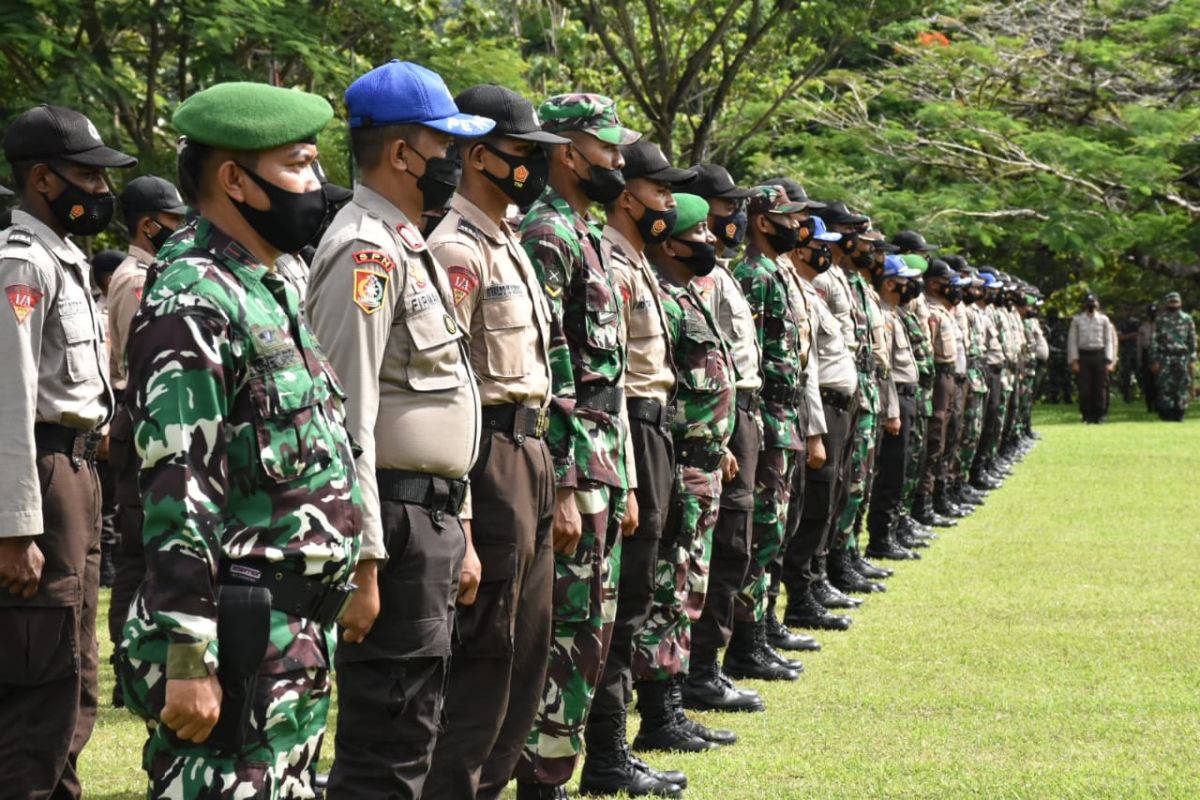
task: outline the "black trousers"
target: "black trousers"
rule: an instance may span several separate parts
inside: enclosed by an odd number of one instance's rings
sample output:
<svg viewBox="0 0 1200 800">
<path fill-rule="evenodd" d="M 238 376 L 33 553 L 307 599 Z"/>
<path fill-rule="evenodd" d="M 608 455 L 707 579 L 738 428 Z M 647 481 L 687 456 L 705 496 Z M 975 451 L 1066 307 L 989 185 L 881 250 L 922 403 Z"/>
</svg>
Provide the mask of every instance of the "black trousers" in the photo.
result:
<svg viewBox="0 0 1200 800">
<path fill-rule="evenodd" d="M 739 408 L 734 430 L 728 448 L 739 463 L 739 472 L 732 481 L 725 482 L 722 489 L 718 519 L 714 530 L 708 589 L 701 618 L 692 626 L 692 658 L 697 662 L 716 657 L 717 651 L 728 644 L 731 638 L 735 608 L 745 608 L 747 620 L 752 616 L 751 610 L 734 602 L 745 583 L 751 557 L 755 478 L 761 438 L 756 415 Z"/>
<path fill-rule="evenodd" d="M 850 466 L 850 450 L 853 444 L 854 426 L 857 416 L 856 405 L 844 411 L 826 402 L 824 406 L 824 416 L 827 432 L 822 437 L 826 453 L 826 463 L 817 471 L 804 464 L 797 467 L 805 470 L 804 496 L 796 532 L 785 551 L 781 572 L 781 582 L 789 587 L 806 585 L 821 578 L 823 574 L 823 558 L 827 555 L 838 516 L 846 503 L 847 489 L 846 484 Z"/>
<path fill-rule="evenodd" d="M 633 696 L 631 667 L 634 634 L 645 624 L 651 611 L 655 573 L 660 544 L 670 508 L 673 487 L 674 455 L 672 438 L 659 426 L 633 417 L 630 422 L 637 476 L 638 526 L 632 536 L 622 540 L 622 546 L 616 617 L 607 658 L 596 689 L 588 723 L 603 724 L 602 718 L 624 713 Z"/>
<path fill-rule="evenodd" d="M 544 442 L 531 437 L 518 444 L 511 434 L 485 429 L 482 433 L 479 456 L 471 474 L 474 546 L 482 566 L 481 582 L 473 606 L 459 605 L 444 706 L 446 727 L 438 736 L 423 794 L 427 798 L 498 798 L 508 782 L 537 712 L 548 661 L 554 567 L 551 536 L 555 493 L 553 461 Z"/>
<path fill-rule="evenodd" d="M 378 572 L 381 612 L 363 643 L 339 643 L 335 658 L 338 687 L 338 724 L 335 741 L 336 753 L 326 796 L 331 800 L 413 800 L 421 798 L 440 724 L 451 645 L 451 632 L 465 545 L 464 533 L 457 517 L 438 515 L 421 505 L 383 500 L 381 510 L 388 559 Z"/>
<path fill-rule="evenodd" d="M 981 437 L 971 469 L 973 474 L 980 469 L 984 459 L 989 458 L 999 442 L 1003 421 L 1003 409 L 1001 405 L 1003 390 L 1002 370 L 989 365 L 985 371 L 985 377 L 988 385 Z"/>
<path fill-rule="evenodd" d="M 41 488 L 43 533 L 35 540 L 45 560 L 37 593 L 30 599 L 0 591 L 0 797 L 74 799 L 82 796 L 77 760 L 95 728 L 98 700 L 98 647 L 96 621 L 99 590 L 101 497 L 96 470 L 89 462 L 76 466 L 69 455 L 38 450 L 36 465 Z"/>
<path fill-rule="evenodd" d="M 1087 422 L 1097 422 L 1107 415 L 1109 398 L 1108 391 L 1109 380 L 1108 365 L 1103 350 L 1080 350 L 1079 355 L 1079 372 L 1077 376 L 1080 408 L 1083 420 Z"/>
<path fill-rule="evenodd" d="M 867 519 L 867 527 L 872 540 L 885 534 L 899 515 L 905 479 L 905 466 L 908 461 L 913 443 L 917 411 L 915 394 L 898 385 L 899 414 L 901 425 L 898 435 L 891 435 L 885 432 L 880 436 L 876 450 L 877 467 L 872 485 L 871 496 Z"/>
</svg>

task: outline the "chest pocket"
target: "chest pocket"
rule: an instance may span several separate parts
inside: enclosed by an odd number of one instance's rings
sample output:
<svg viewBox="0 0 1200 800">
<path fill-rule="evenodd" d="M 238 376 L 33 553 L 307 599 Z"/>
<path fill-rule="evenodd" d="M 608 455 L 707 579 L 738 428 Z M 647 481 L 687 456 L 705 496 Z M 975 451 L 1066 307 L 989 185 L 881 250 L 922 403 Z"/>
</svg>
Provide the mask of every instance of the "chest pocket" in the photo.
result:
<svg viewBox="0 0 1200 800">
<path fill-rule="evenodd" d="M 618 349 L 620 345 L 619 309 L 617 300 L 612 287 L 606 280 L 603 274 L 598 275 L 589 273 L 585 287 L 586 335 L 588 346 L 598 350 L 610 351 Z"/>
<path fill-rule="evenodd" d="M 644 293 L 633 299 L 629 314 L 629 336 L 630 340 L 660 337 L 663 333 L 663 328 L 657 305 L 652 297 L 648 293 Z"/>
<path fill-rule="evenodd" d="M 717 335 L 704 320 L 689 316 L 684 319 L 682 332 L 685 349 L 678 378 L 691 391 L 699 393 L 714 393 L 720 391 L 723 385 L 729 381 L 723 353 Z"/>
<path fill-rule="evenodd" d="M 436 290 L 414 291 L 407 289 L 403 299 L 405 315 L 402 323 L 410 336 L 411 349 L 406 378 L 409 388 L 415 391 L 440 391 L 459 387 L 465 382 L 466 372 L 462 364 L 458 341 L 463 335 L 454 319 L 447 312 Z"/>
<path fill-rule="evenodd" d="M 305 367 L 298 351 L 293 350 L 293 363 L 250 375 L 248 387 L 253 403 L 255 440 L 258 448 L 258 460 L 266 477 L 277 483 L 284 483 L 304 478 L 325 469 L 333 462 L 335 445 L 330 431 L 325 404 L 329 394 L 324 381 L 315 381 Z M 290 360 L 282 352 L 273 354 L 275 365 Z"/>
<path fill-rule="evenodd" d="M 533 304 L 524 285 L 499 287 L 507 290 L 516 288 L 520 291 L 504 291 L 502 297 L 488 299 L 489 290 L 484 292 L 485 298 L 481 305 L 486 339 L 486 368 L 489 375 L 501 378 L 523 378 L 528 372 L 528 352 L 526 331 L 535 324 Z"/>
<path fill-rule="evenodd" d="M 86 305 L 72 301 L 71 306 L 83 306 L 78 310 L 72 310 L 60 317 L 64 345 L 66 378 L 69 382 L 76 383 L 97 378 L 99 374 L 99 364 L 94 344 L 97 334 Z"/>
</svg>

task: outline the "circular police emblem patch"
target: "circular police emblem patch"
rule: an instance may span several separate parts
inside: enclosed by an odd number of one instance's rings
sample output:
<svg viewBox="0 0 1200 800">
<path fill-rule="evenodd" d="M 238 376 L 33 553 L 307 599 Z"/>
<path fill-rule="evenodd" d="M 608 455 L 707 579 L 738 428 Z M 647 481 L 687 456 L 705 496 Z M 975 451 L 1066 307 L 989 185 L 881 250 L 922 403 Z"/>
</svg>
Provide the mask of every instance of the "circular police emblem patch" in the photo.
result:
<svg viewBox="0 0 1200 800">
<path fill-rule="evenodd" d="M 444 315 L 444 324 L 446 329 L 448 333 L 453 334 L 457 332 L 457 326 L 453 318 L 448 315 Z"/>
</svg>

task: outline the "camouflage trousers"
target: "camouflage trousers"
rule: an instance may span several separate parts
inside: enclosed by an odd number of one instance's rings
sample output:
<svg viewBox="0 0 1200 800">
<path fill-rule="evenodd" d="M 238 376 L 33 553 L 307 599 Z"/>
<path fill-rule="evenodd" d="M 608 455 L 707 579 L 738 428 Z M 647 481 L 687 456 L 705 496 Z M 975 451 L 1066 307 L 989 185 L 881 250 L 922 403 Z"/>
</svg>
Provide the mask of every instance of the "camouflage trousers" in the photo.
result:
<svg viewBox="0 0 1200 800">
<path fill-rule="evenodd" d="M 1001 447 L 1007 443 L 1005 438 L 1009 429 L 1012 404 L 1013 389 L 1006 387 L 1001 390 L 998 408 L 998 428 L 999 434 L 991 444 L 990 452 L 983 454 L 989 458 L 994 458 L 998 453 Z"/>
<path fill-rule="evenodd" d="M 1161 369 L 1156 378 L 1157 400 L 1158 409 L 1168 411 L 1185 411 L 1190 401 L 1192 382 L 1192 365 L 1187 355 L 1168 355 L 1160 357 Z"/>
<path fill-rule="evenodd" d="M 770 582 L 768 567 L 777 559 L 784 544 L 793 475 L 796 464 L 796 451 L 775 447 L 768 447 L 760 452 L 756 470 L 751 559 L 746 581 L 737 598 L 737 603 L 752 610 L 755 621 L 765 621 L 768 601 L 767 594 Z"/>
<path fill-rule="evenodd" d="M 178 739 L 166 726 L 155 722 L 165 702 L 165 638 L 157 648 L 154 636 L 141 639 L 130 652 L 131 634 L 138 636 L 140 619 L 134 617 L 126 627 L 123 647 L 125 662 L 119 673 L 127 707 L 150 722 L 151 733 L 143 751 L 143 766 L 148 776 L 147 800 L 159 798 L 177 800 L 271 800 L 315 798 L 311 769 L 320 751 L 332 694 L 329 667 L 297 667 L 284 655 L 264 662 L 258 677 L 246 745 L 236 754 L 217 753 L 210 747 Z M 304 637 L 311 644 L 322 638 L 312 623 L 297 624 L 298 619 L 272 609 L 269 653 L 286 653 Z M 135 656 L 161 648 L 163 659 L 144 660 Z M 140 595 L 135 600 L 138 612 L 144 613 L 144 603 Z M 323 644 L 327 651 L 331 638 Z"/>
<path fill-rule="evenodd" d="M 875 450 L 879 424 L 879 414 L 868 410 L 860 411 L 855 427 L 853 442 L 851 447 L 846 504 L 836 522 L 835 535 L 831 546 L 835 549 L 857 548 L 856 529 L 861 529 L 861 516 L 869 504 L 870 487 L 872 482 Z"/>
<path fill-rule="evenodd" d="M 583 747 L 583 734 L 596 688 L 606 658 L 616 614 L 620 566 L 621 541 L 620 524 L 626 511 L 627 491 L 591 481 L 581 480 L 574 495 L 582 521 L 582 535 L 574 554 L 555 553 L 555 571 L 553 593 L 553 624 L 545 685 L 533 725 L 514 773 L 521 782 L 560 786 L 570 780 Z"/>
<path fill-rule="evenodd" d="M 983 432 L 985 411 L 987 407 L 987 393 L 968 389 L 963 415 L 963 432 L 955 472 L 950 479 L 955 480 L 969 481 L 971 471 Z"/>
<path fill-rule="evenodd" d="M 1020 393 L 1018 398 L 1017 419 L 1018 432 L 1026 431 L 1031 427 L 1032 417 L 1032 410 L 1034 401 L 1036 377 L 1036 372 L 1031 371 L 1021 377 L 1020 382 Z"/>
<path fill-rule="evenodd" d="M 707 594 L 709 569 L 721 487 L 721 472 L 710 472 L 683 465 L 676 469 L 671 505 L 660 546 L 655 570 L 652 611 L 644 626 L 635 634 L 632 670 L 634 681 L 665 681 L 678 674 L 689 672 L 691 645 L 691 625 L 700 618 Z"/>
<path fill-rule="evenodd" d="M 911 511 L 923 471 L 925 444 L 930 412 L 926 406 L 930 390 L 923 386 L 918 386 L 916 401 L 916 413 L 913 426 L 910 451 L 908 451 L 904 471 L 904 481 L 901 496 L 901 513 L 906 514 Z"/>
</svg>

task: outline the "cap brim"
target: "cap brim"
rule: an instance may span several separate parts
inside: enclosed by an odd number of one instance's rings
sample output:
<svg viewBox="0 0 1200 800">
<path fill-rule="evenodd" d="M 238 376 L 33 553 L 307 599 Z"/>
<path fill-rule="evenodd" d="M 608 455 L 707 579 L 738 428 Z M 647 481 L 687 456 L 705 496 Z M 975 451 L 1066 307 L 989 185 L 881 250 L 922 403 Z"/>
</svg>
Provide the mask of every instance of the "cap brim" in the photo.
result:
<svg viewBox="0 0 1200 800">
<path fill-rule="evenodd" d="M 929 252 L 941 249 L 942 246 L 938 244 L 927 243 L 922 246 L 915 249 L 919 252 Z"/>
<path fill-rule="evenodd" d="M 806 200 L 802 202 L 805 207 L 813 210 L 826 208 L 827 204 L 818 201 L 812 200 Z"/>
<path fill-rule="evenodd" d="M 506 133 L 500 134 L 506 137 L 524 141 L 528 141 L 543 144 L 566 144 L 570 143 L 570 139 L 551 133 L 543 131 L 533 131 L 525 133 Z"/>
<path fill-rule="evenodd" d="M 435 120 L 421 121 L 417 123 L 455 136 L 468 138 L 486 135 L 494 129 L 496 124 L 494 120 L 482 116 L 466 114 L 457 114 L 452 116 Z"/>
<path fill-rule="evenodd" d="M 128 168 L 137 165 L 139 159 L 106 146 L 101 146 L 84 152 L 68 154 L 58 154 L 54 157 L 82 165 L 112 168 Z"/>
<path fill-rule="evenodd" d="M 735 187 L 732 189 L 713 195 L 714 198 L 733 200 L 746 200 L 755 193 L 749 189 L 742 189 Z"/>
<path fill-rule="evenodd" d="M 327 200 L 332 203 L 340 203 L 345 202 L 353 197 L 353 190 L 347 188 L 330 182 L 322 183 L 322 188 Z"/>
<path fill-rule="evenodd" d="M 604 142 L 621 146 L 631 145 L 641 139 L 641 133 L 622 127 L 606 127 L 604 128 L 584 128 L 584 130 Z"/>
<path fill-rule="evenodd" d="M 788 214 L 804 212 L 808 208 L 802 203 L 789 202 L 783 204 L 776 209 L 772 209 L 772 213 Z"/>
<path fill-rule="evenodd" d="M 667 167 L 656 172 L 639 176 L 652 181 L 670 184 L 682 184 L 687 183 L 695 179 L 698 175 L 695 171 L 673 167 Z"/>
<path fill-rule="evenodd" d="M 157 209 L 164 213 L 179 215 L 183 215 L 187 213 L 187 206 L 185 205 L 176 206 L 162 209 Z"/>
<path fill-rule="evenodd" d="M 888 242 L 880 240 L 872 241 L 874 248 L 878 251 L 885 253 L 895 253 L 899 252 L 900 248 Z"/>
<path fill-rule="evenodd" d="M 823 234 L 818 234 L 813 237 L 815 240 L 831 242 L 838 242 L 842 240 L 843 236 L 841 233 L 831 232 L 828 231 Z"/>
</svg>

